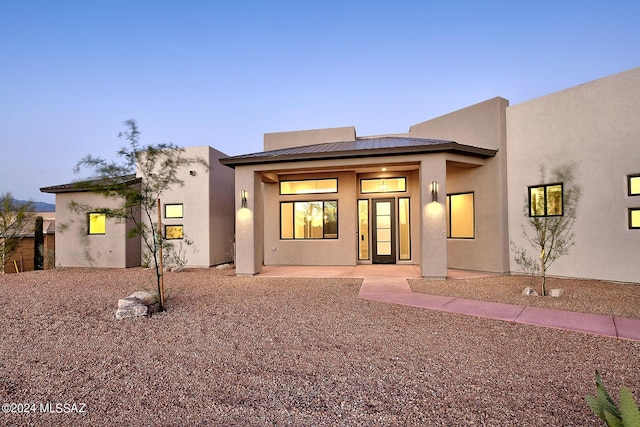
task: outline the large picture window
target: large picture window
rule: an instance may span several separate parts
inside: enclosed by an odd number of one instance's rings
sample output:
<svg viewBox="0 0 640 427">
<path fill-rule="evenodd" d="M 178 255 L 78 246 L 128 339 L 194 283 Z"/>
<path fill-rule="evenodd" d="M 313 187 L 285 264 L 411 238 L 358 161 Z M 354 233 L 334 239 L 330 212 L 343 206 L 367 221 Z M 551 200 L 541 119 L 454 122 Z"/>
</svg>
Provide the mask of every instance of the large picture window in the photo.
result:
<svg viewBox="0 0 640 427">
<path fill-rule="evenodd" d="M 281 239 L 334 239 L 338 238 L 338 224 L 337 201 L 297 201 L 295 202 L 281 202 L 280 206 L 281 208 Z"/>
<path fill-rule="evenodd" d="M 529 187 L 529 216 L 534 217 L 557 216 L 563 216 L 563 185 L 560 183 L 556 184 L 533 186 Z"/>
<path fill-rule="evenodd" d="M 280 195 L 312 194 L 325 193 L 337 193 L 338 189 L 337 187 L 338 181 L 335 177 L 328 179 L 311 179 L 307 180 L 285 181 L 280 181 Z"/>
<path fill-rule="evenodd" d="M 474 193 L 464 193 L 462 194 L 455 194 L 447 195 L 446 199 L 447 219 L 447 238 L 471 239 L 475 237 L 474 202 Z"/>
<path fill-rule="evenodd" d="M 106 234 L 106 215 L 102 213 L 88 213 L 88 235 L 102 235 Z"/>
</svg>

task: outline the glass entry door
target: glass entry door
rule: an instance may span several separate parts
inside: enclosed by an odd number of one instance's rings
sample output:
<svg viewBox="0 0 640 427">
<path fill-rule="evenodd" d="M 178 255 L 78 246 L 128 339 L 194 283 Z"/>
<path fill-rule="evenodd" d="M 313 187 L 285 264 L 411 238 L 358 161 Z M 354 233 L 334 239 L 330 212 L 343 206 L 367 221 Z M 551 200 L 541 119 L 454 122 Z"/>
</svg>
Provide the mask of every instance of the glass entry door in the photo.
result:
<svg viewBox="0 0 640 427">
<path fill-rule="evenodd" d="M 383 264 L 395 264 L 396 260 L 395 229 L 395 198 L 388 199 L 372 199 L 372 262 Z"/>
</svg>

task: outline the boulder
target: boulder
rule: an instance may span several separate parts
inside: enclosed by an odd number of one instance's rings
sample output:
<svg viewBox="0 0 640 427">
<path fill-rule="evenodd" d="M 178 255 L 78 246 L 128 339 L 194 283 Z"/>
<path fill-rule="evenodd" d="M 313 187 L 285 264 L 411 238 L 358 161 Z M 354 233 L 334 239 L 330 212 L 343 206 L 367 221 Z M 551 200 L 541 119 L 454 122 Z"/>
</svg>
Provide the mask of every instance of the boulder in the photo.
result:
<svg viewBox="0 0 640 427">
<path fill-rule="evenodd" d="M 141 300 L 135 297 L 129 296 L 130 297 L 123 298 L 118 300 L 118 308 L 125 308 L 136 305 L 142 304 Z"/>
<path fill-rule="evenodd" d="M 228 263 L 224 264 L 221 264 L 216 266 L 215 268 L 220 270 L 225 269 L 231 269 L 232 267 L 232 265 Z"/>
<path fill-rule="evenodd" d="M 133 305 L 117 309 L 115 315 L 115 316 L 118 319 L 147 316 L 148 309 L 146 305 L 138 303 Z"/>
<path fill-rule="evenodd" d="M 538 296 L 538 294 L 533 288 L 529 287 L 528 287 L 523 290 L 522 295 L 527 296 Z"/>
<path fill-rule="evenodd" d="M 142 304 L 149 305 L 154 303 L 158 301 L 158 292 L 142 291 L 137 291 L 128 296 L 126 299 L 134 298 L 139 300 Z"/>
<path fill-rule="evenodd" d="M 555 298 L 559 297 L 564 293 L 563 289 L 552 289 L 549 291 L 549 295 L 552 297 L 556 297 Z"/>
</svg>

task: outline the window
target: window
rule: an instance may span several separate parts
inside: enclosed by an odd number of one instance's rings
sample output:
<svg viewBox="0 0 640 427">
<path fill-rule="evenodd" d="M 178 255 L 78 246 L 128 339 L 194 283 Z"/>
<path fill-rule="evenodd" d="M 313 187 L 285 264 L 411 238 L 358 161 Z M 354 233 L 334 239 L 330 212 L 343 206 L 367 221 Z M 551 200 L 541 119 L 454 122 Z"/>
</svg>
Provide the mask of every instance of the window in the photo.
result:
<svg viewBox="0 0 640 427">
<path fill-rule="evenodd" d="M 280 194 L 283 195 L 311 194 L 324 193 L 337 193 L 337 178 L 332 178 L 328 179 L 303 180 L 293 181 L 280 181 Z"/>
<path fill-rule="evenodd" d="M 358 200 L 358 232 L 359 236 L 358 249 L 358 260 L 365 260 L 369 259 L 369 200 Z"/>
<path fill-rule="evenodd" d="M 181 203 L 179 204 L 165 204 L 165 218 L 183 218 L 183 204 Z"/>
<path fill-rule="evenodd" d="M 534 217 L 557 216 L 563 216 L 563 184 L 549 184 L 529 187 L 529 216 Z"/>
<path fill-rule="evenodd" d="M 628 176 L 628 195 L 631 196 L 640 196 L 640 175 L 632 175 Z"/>
<path fill-rule="evenodd" d="M 164 238 L 168 240 L 184 239 L 183 238 L 184 236 L 183 225 L 165 225 L 165 231 Z"/>
<path fill-rule="evenodd" d="M 398 213 L 399 235 L 399 260 L 411 260 L 410 242 L 410 198 L 398 198 Z"/>
<path fill-rule="evenodd" d="M 361 189 L 361 194 L 374 193 L 404 192 L 406 191 L 406 178 L 402 177 L 398 178 L 383 178 L 361 179 L 360 183 Z"/>
<path fill-rule="evenodd" d="M 106 214 L 100 213 L 88 213 L 88 235 L 102 235 L 106 234 Z"/>
<path fill-rule="evenodd" d="M 640 208 L 630 208 L 629 211 L 629 228 L 632 229 L 640 229 Z"/>
<path fill-rule="evenodd" d="M 298 202 L 281 202 L 281 239 L 334 239 L 338 238 L 337 212 L 337 201 L 300 201 Z"/>
<path fill-rule="evenodd" d="M 475 237 L 474 210 L 474 193 L 464 193 L 462 194 L 455 194 L 447 195 L 446 199 L 447 219 L 447 238 L 471 239 Z"/>
</svg>

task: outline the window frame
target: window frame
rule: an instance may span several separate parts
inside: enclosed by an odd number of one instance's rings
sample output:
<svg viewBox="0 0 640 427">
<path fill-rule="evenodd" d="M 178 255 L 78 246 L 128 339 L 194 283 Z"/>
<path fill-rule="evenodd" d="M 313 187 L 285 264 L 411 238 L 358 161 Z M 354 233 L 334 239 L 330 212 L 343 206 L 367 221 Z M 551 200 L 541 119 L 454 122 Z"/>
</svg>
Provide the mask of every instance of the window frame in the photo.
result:
<svg viewBox="0 0 640 427">
<path fill-rule="evenodd" d="M 398 241 L 397 243 L 398 247 L 398 260 L 403 261 L 409 261 L 412 259 L 411 236 L 411 197 L 397 197 L 397 205 L 398 213 L 397 217 Z M 402 239 L 400 219 L 400 207 L 401 201 L 403 201 L 406 200 L 407 206 L 407 220 L 408 239 L 407 243 L 409 252 L 408 254 L 408 258 L 403 258 L 402 255 L 401 249 L 403 241 Z"/>
<path fill-rule="evenodd" d="M 107 217 L 105 213 L 99 212 L 91 212 L 87 213 L 87 234 L 91 236 L 102 235 L 106 235 L 106 223 Z M 95 215 L 96 216 L 100 216 L 104 218 L 104 231 L 102 232 L 92 232 L 92 222 L 91 217 Z"/>
<path fill-rule="evenodd" d="M 536 218 L 555 217 L 564 216 L 564 184 L 561 182 L 556 182 L 556 183 L 533 185 L 534 186 L 528 186 L 528 192 L 527 196 L 528 202 L 528 214 L 530 218 Z M 561 210 L 560 214 L 548 214 L 548 204 L 547 189 L 550 187 L 555 187 L 560 185 L 561 205 Z M 544 188 L 544 214 L 540 215 L 534 215 L 532 212 L 532 208 L 531 204 L 532 200 L 532 189 L 537 189 L 540 188 Z"/>
<path fill-rule="evenodd" d="M 184 217 L 184 204 L 182 203 L 168 203 L 164 204 L 164 218 L 167 219 L 183 219 Z M 173 207 L 176 206 L 180 206 L 181 208 L 181 216 L 168 216 L 167 213 L 167 208 L 169 207 Z"/>
<path fill-rule="evenodd" d="M 636 212 L 640 212 L 640 207 L 636 207 L 634 208 L 628 208 L 628 226 L 630 230 L 636 230 L 640 229 L 640 223 L 636 226 L 633 225 L 633 213 Z"/>
<path fill-rule="evenodd" d="M 335 194 L 339 192 L 338 185 L 339 187 L 339 180 L 336 176 L 331 178 L 310 178 L 306 179 L 286 180 L 280 180 L 278 184 L 279 191 L 279 195 L 284 196 L 297 196 L 313 194 Z M 282 183 L 303 182 L 310 182 L 312 181 L 335 181 L 335 191 L 318 191 L 312 192 L 292 193 L 288 193 L 283 192 L 282 187 Z"/>
<path fill-rule="evenodd" d="M 630 174 L 632 175 L 627 175 L 627 187 L 628 191 L 627 195 L 631 197 L 640 196 L 640 192 L 635 192 L 637 193 L 632 192 L 632 180 L 636 179 L 640 180 L 640 174 Z"/>
<path fill-rule="evenodd" d="M 453 193 L 447 194 L 445 202 L 447 219 L 447 239 L 466 240 L 471 240 L 475 239 L 476 224 L 475 219 L 476 219 L 475 210 L 475 191 L 469 191 L 467 192 L 463 192 Z M 471 237 L 463 236 L 465 237 L 452 236 L 452 220 L 451 197 L 454 196 L 462 196 L 464 195 L 472 195 L 472 222 L 473 232 Z"/>
<path fill-rule="evenodd" d="M 364 178 L 360 178 L 359 183 L 359 189 L 361 195 L 375 194 L 400 193 L 407 193 L 407 176 L 392 176 L 390 177 L 384 177 Z M 404 181 L 404 190 L 390 191 L 363 191 L 362 183 L 365 181 L 377 181 L 392 180 L 396 180 L 396 179 Z"/>
<path fill-rule="evenodd" d="M 163 236 L 164 240 L 184 240 L 185 233 L 184 232 L 184 225 L 182 224 L 164 224 L 164 228 L 163 232 L 164 232 Z M 169 228 L 171 227 L 175 228 L 180 227 L 182 231 L 181 236 L 182 237 L 168 237 L 167 228 Z"/>
<path fill-rule="evenodd" d="M 280 220 L 279 224 L 280 232 L 280 240 L 292 241 L 325 240 L 335 240 L 339 239 L 339 224 L 338 203 L 338 199 L 329 199 L 327 200 L 303 200 L 281 201 L 279 205 L 280 207 L 279 212 Z M 322 225 L 322 237 L 296 237 L 296 214 L 295 216 L 296 208 L 296 203 L 321 203 L 322 205 L 323 218 Z M 327 235 L 333 236 L 333 234 L 326 234 L 325 227 L 327 223 L 324 218 L 324 214 L 326 209 L 325 203 L 335 203 L 335 226 L 336 230 L 335 237 L 327 237 Z M 292 224 L 291 222 L 292 237 L 283 237 L 283 230 L 282 226 L 283 222 L 282 206 L 286 204 L 292 204 Z"/>
</svg>

